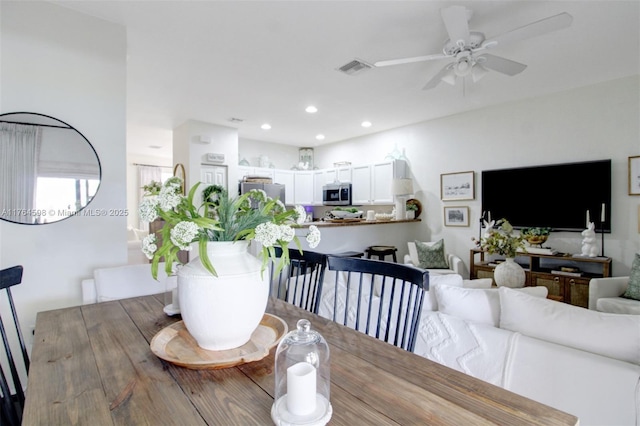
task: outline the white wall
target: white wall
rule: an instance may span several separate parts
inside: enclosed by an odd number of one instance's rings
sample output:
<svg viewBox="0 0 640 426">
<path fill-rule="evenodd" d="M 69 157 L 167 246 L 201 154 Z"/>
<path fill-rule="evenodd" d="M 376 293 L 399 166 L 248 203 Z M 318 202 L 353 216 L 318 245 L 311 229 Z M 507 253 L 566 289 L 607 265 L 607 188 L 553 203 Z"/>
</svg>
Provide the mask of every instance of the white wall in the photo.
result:
<svg viewBox="0 0 640 426">
<path fill-rule="evenodd" d="M 472 237 L 478 236 L 481 201 L 479 195 L 481 171 L 487 169 L 612 158 L 612 234 L 605 234 L 605 254 L 613 258 L 613 275 L 628 275 L 635 252 L 640 251 L 640 238 L 637 227 L 640 197 L 627 196 L 627 157 L 640 154 L 640 76 L 634 76 L 549 96 L 474 111 L 425 122 L 344 142 L 315 148 L 316 163 L 326 166 L 336 161 L 349 160 L 364 163 L 382 160 L 397 145 L 410 158 L 416 196 L 423 204 L 421 229 L 417 239 L 432 240 L 444 238 L 448 249 L 462 258 L 468 266 Z M 470 170 L 476 171 L 476 198 L 472 201 L 442 203 L 439 191 L 440 174 Z M 443 227 L 443 208 L 449 206 L 466 205 L 470 207 L 470 228 Z M 581 237 L 579 233 L 552 233 L 547 244 L 563 252 L 580 253 Z M 567 182 L 558 182 L 570 188 L 571 180 L 568 176 Z"/>
<path fill-rule="evenodd" d="M 248 161 L 252 167 L 260 167 L 260 157 L 264 155 L 268 156 L 271 163 L 273 163 L 274 168 L 288 170 L 297 165 L 299 161 L 299 147 L 280 144 L 243 138 L 239 138 L 239 161 L 244 159 Z"/>
<path fill-rule="evenodd" d="M 230 194 L 237 190 L 238 138 L 237 129 L 194 120 L 190 120 L 175 128 L 173 134 L 173 158 L 175 163 L 180 163 L 185 166 L 187 189 L 187 193 L 193 185 L 201 180 L 201 164 L 206 163 L 206 153 L 224 154 L 226 161 L 222 165 L 230 166 L 228 170 L 228 190 Z M 208 143 L 197 142 L 203 139 L 209 141 Z"/>
<path fill-rule="evenodd" d="M 45 2 L 1 2 L 0 55 L 2 59 L 2 73 L 0 77 L 0 108 L 3 113 L 22 111 L 41 113 L 55 117 L 73 126 L 91 142 L 96 151 L 102 165 L 102 182 L 95 198 L 86 211 L 126 209 L 125 129 L 126 99 L 126 32 L 122 27 Z M 94 269 L 101 266 L 125 264 L 127 260 L 126 231 L 126 216 L 75 216 L 54 224 L 31 226 L 0 222 L 0 269 L 19 264 L 24 266 L 23 282 L 13 292 L 23 329 L 27 330 L 34 324 L 37 311 L 81 304 L 80 282 L 83 278 L 91 276 Z"/>
</svg>

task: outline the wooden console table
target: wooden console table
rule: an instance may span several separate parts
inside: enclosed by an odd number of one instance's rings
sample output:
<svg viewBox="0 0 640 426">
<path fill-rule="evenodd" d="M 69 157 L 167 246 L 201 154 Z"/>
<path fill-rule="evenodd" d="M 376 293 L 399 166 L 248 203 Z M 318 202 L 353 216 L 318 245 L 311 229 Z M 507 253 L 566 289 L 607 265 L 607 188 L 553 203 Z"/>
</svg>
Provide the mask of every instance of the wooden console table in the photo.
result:
<svg viewBox="0 0 640 426">
<path fill-rule="evenodd" d="M 525 269 L 526 277 L 526 286 L 546 286 L 549 290 L 549 297 L 570 304 L 587 308 L 588 306 L 589 285 L 591 278 L 611 277 L 611 257 L 584 257 L 558 253 L 554 255 L 527 253 L 519 253 L 515 260 Z M 486 252 L 479 249 L 470 249 L 470 278 L 493 278 L 494 263 L 485 258 Z M 582 272 L 580 276 L 573 276 L 569 274 L 553 273 L 552 271 L 558 270 L 563 266 L 571 266 L 578 267 Z"/>
<path fill-rule="evenodd" d="M 156 295 L 61 309 L 38 313 L 22 425 L 179 425 L 270 425 L 274 390 L 274 350 L 262 360 L 222 370 L 190 370 L 162 361 L 151 352 L 149 342 L 157 332 L 178 320 L 163 314 L 164 296 Z M 449 368 L 313 314 L 280 300 L 271 299 L 266 311 L 285 320 L 291 331 L 299 318 L 309 319 L 313 329 L 318 330 L 329 343 L 331 354 L 331 401 L 333 411 L 330 426 L 362 424 L 389 425 L 427 424 L 438 425 L 577 425 L 576 417 Z"/>
</svg>

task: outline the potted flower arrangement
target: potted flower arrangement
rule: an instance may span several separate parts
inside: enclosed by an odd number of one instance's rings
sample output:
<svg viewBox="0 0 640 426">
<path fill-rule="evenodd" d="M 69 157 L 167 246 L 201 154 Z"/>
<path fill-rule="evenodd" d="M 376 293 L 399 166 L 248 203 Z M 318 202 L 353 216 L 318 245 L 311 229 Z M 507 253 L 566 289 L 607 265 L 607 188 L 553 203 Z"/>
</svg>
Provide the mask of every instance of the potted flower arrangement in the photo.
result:
<svg viewBox="0 0 640 426">
<path fill-rule="evenodd" d="M 516 287 L 520 287 L 524 286 L 526 280 L 526 276 L 521 266 L 515 263 L 514 259 L 519 249 L 525 250 L 524 241 L 524 237 L 519 234 L 514 234 L 512 225 L 505 219 L 500 219 L 486 232 L 484 237 L 479 241 L 474 238 L 477 246 L 488 253 L 505 256 L 506 261 L 499 264 L 494 271 L 494 279 L 497 285 L 501 286 Z"/>
<path fill-rule="evenodd" d="M 415 219 L 415 216 L 418 209 L 417 205 L 413 203 L 406 203 L 406 219 Z"/>
<path fill-rule="evenodd" d="M 293 241 L 300 250 L 300 243 L 294 229 L 306 220 L 306 213 L 302 205 L 288 211 L 281 201 L 268 198 L 264 191 L 256 190 L 231 198 L 226 191 L 220 191 L 215 203 L 206 198 L 198 207 L 193 203 L 199 184 L 193 185 L 187 196 L 181 195 L 182 180 L 173 176 L 166 182 L 156 196 L 145 197 L 140 203 L 139 212 L 143 220 L 152 221 L 159 217 L 165 222 L 160 231 L 161 239 L 152 234 L 144 238 L 142 250 L 151 261 L 151 273 L 155 278 L 162 258 L 167 275 L 177 273 L 180 310 L 186 327 L 201 347 L 212 350 L 224 350 L 241 346 L 247 342 L 263 316 L 269 293 L 269 277 L 264 272 L 270 259 L 276 259 L 275 246 L 283 248 L 282 258 L 277 262 L 276 274 L 289 263 L 288 246 Z M 197 243 L 199 256 L 182 266 L 177 267 L 179 250 L 191 250 L 192 243 Z M 315 248 L 320 241 L 320 231 L 312 224 L 306 237 L 309 247 Z M 262 245 L 257 258 L 248 252 L 248 244 L 253 239 Z"/>
<path fill-rule="evenodd" d="M 532 246 L 537 246 L 541 247 L 547 240 L 551 232 L 551 228 L 545 227 L 532 227 L 528 228 L 524 228 L 521 230 L 521 234 L 528 243 Z"/>
</svg>

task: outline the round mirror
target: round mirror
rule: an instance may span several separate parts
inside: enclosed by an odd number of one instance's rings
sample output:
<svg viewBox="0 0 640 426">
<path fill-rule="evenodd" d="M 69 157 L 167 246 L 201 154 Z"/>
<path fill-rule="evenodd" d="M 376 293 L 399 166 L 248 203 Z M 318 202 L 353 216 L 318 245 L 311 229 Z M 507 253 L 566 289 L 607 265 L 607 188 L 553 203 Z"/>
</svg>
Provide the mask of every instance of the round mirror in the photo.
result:
<svg viewBox="0 0 640 426">
<path fill-rule="evenodd" d="M 101 176 L 101 166 L 94 148 L 80 132 L 65 122 L 43 114 L 21 112 L 0 114 L 0 219 L 18 224 L 44 224 L 56 222 L 73 216 L 83 214 L 82 210 L 91 202 L 99 187 Z"/>
</svg>

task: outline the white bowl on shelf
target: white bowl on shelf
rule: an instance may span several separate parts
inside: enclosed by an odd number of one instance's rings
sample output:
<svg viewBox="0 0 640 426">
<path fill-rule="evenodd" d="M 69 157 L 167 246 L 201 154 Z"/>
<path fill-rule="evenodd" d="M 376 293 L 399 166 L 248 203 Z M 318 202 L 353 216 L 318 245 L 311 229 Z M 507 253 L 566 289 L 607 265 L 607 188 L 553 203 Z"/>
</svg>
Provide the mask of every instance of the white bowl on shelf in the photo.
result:
<svg viewBox="0 0 640 426">
<path fill-rule="evenodd" d="M 340 219 L 351 218 L 358 218 L 362 217 L 363 213 L 362 211 L 358 211 L 354 213 L 342 210 L 332 210 L 330 213 L 336 218 Z"/>
<path fill-rule="evenodd" d="M 391 221 L 396 216 L 392 213 L 376 213 L 375 216 L 376 221 Z"/>
</svg>

